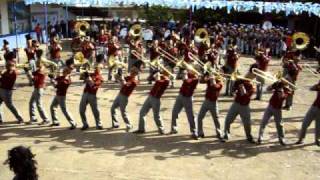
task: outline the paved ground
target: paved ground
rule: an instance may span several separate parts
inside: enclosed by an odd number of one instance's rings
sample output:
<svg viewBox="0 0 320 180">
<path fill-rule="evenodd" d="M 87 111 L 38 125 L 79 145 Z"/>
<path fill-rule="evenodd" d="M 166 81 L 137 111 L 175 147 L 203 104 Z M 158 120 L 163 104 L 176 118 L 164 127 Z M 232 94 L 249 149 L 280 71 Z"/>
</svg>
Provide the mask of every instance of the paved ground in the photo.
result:
<svg viewBox="0 0 320 180">
<path fill-rule="evenodd" d="M 244 132 L 239 117 L 232 126 L 232 138 L 230 142 L 220 144 L 214 137 L 213 121 L 208 113 L 204 122 L 206 138 L 198 141 L 191 140 L 189 136 L 189 127 L 183 110 L 178 121 L 179 134 L 159 136 L 152 118 L 152 112 L 147 115 L 147 132 L 144 136 L 125 132 L 123 122 L 120 130 L 113 130 L 107 129 L 111 126 L 110 107 L 119 89 L 119 85 L 107 82 L 98 93 L 101 118 L 106 129 L 99 131 L 92 129 L 83 133 L 78 129 L 73 131 L 67 130 L 68 124 L 60 111 L 59 115 L 62 126 L 56 128 L 34 125 L 16 125 L 12 115 L 4 108 L 6 123 L 0 127 L 0 162 L 5 161 L 8 149 L 18 145 L 30 146 L 35 154 L 38 162 L 40 179 L 46 180 L 75 179 L 79 180 L 100 179 L 214 179 L 320 179 L 319 164 L 319 158 L 320 148 L 313 145 L 314 139 L 314 124 L 311 125 L 305 144 L 300 146 L 292 145 L 286 147 L 278 146 L 275 126 L 273 122 L 268 125 L 266 132 L 266 141 L 260 146 L 249 144 L 245 141 Z M 308 91 L 309 87 L 319 81 L 308 72 L 303 72 L 298 82 L 298 88 L 294 101 L 293 111 L 283 113 L 287 138 L 290 143 L 294 143 L 303 117 L 315 98 L 316 93 Z M 151 86 L 143 82 L 137 89 L 130 98 L 128 110 L 132 123 L 137 127 L 139 110 Z M 17 84 L 18 88 L 14 93 L 14 102 L 28 121 L 28 103 L 32 88 L 27 86 L 25 76 L 21 74 Z M 68 106 L 80 126 L 80 119 L 78 108 L 83 87 L 76 76 L 75 82 L 69 90 L 68 98 Z M 166 129 L 169 130 L 171 113 L 174 101 L 178 93 L 178 87 L 167 91 L 162 99 L 162 107 L 161 111 Z M 253 133 L 256 137 L 263 111 L 267 105 L 270 94 L 265 94 L 262 101 L 251 101 Z M 195 93 L 194 108 L 196 115 L 204 98 L 205 85 L 199 85 Z M 220 97 L 221 122 L 223 126 L 225 116 L 232 102 L 232 98 L 226 97 Z M 49 108 L 54 92 L 53 87 L 47 87 L 44 100 L 45 107 L 49 116 Z M 5 165 L 0 164 L 0 179 L 11 179 L 13 175 Z M 241 71 L 245 72 L 253 61 L 249 58 L 241 57 Z M 274 60 L 271 65 L 271 71 L 276 72 L 279 68 L 279 61 Z M 87 113 L 90 125 L 94 128 L 94 120 L 89 108 Z M 143 74 L 142 79 L 147 75 Z"/>
</svg>

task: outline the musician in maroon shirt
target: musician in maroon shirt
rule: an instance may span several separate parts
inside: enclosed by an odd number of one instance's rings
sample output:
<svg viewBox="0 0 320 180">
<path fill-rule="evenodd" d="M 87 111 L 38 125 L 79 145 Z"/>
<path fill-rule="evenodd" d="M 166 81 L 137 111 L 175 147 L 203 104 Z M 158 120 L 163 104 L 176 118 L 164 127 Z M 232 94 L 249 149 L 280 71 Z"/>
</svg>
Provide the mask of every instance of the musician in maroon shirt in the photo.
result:
<svg viewBox="0 0 320 180">
<path fill-rule="evenodd" d="M 237 71 L 239 57 L 236 51 L 236 46 L 234 46 L 230 45 L 227 50 L 227 59 L 226 63 L 223 67 L 223 72 L 227 74 L 231 74 Z M 234 82 L 229 78 L 228 80 L 227 78 L 226 87 L 225 96 L 232 96 L 232 92 Z"/>
<path fill-rule="evenodd" d="M 33 79 L 34 88 L 29 104 L 30 123 L 37 122 L 35 111 L 36 105 L 37 107 L 38 111 L 43 121 L 42 121 L 41 125 L 44 125 L 49 123 L 47 116 L 43 107 L 42 98 L 44 93 L 44 89 L 46 85 L 46 79 L 47 75 L 45 71 L 45 67 L 43 63 L 41 61 L 37 61 L 37 69 L 36 71 L 32 73 Z"/>
<path fill-rule="evenodd" d="M 151 46 L 150 51 L 150 59 L 151 63 L 158 64 L 159 62 L 160 53 L 159 52 L 159 44 L 158 40 L 154 40 Z M 152 81 L 156 80 L 154 78 L 154 74 L 159 70 L 157 66 L 150 66 L 149 73 L 149 77 L 147 78 L 150 85 L 151 83 L 152 85 Z"/>
<path fill-rule="evenodd" d="M 36 66 L 36 48 L 30 35 L 29 33 L 28 35 L 26 35 L 27 46 L 24 50 L 26 54 L 29 66 L 30 66 L 30 68 L 26 68 L 24 69 L 26 73 L 27 77 L 29 81 L 29 85 L 31 86 L 33 85 L 32 76 L 31 74 L 32 72 L 36 71 L 37 67 Z M 31 73 L 30 72 L 31 70 Z"/>
<path fill-rule="evenodd" d="M 270 57 L 267 54 L 264 49 L 260 49 L 258 50 L 257 51 L 255 57 L 256 62 L 255 63 L 251 65 L 250 70 L 251 74 L 252 73 L 252 69 L 255 68 L 264 72 L 266 72 L 270 61 Z M 265 83 L 265 80 L 262 78 L 258 76 L 255 77 L 257 81 L 261 83 L 258 83 L 256 89 L 257 89 L 256 96 L 255 100 L 261 100 L 263 92 L 263 88 Z"/>
<path fill-rule="evenodd" d="M 273 91 L 273 93 L 269 101 L 269 104 L 267 108 L 264 113 L 260 126 L 259 134 L 258 138 L 257 143 L 260 144 L 263 138 L 263 136 L 264 130 L 268 123 L 271 117 L 274 116 L 274 120 L 276 125 L 279 141 L 281 145 L 285 145 L 283 124 L 282 119 L 282 105 L 284 101 L 289 95 L 291 91 L 288 87 L 287 83 L 284 81 L 279 80 L 267 88 L 268 91 Z"/>
<path fill-rule="evenodd" d="M 22 123 L 23 123 L 23 119 L 19 112 L 14 105 L 12 100 L 12 96 L 15 82 L 18 75 L 18 71 L 16 69 L 15 65 L 15 61 L 8 61 L 6 64 L 6 70 L 0 74 L 0 109 L 2 109 L 1 106 L 3 102 L 7 107 L 13 114 L 17 120 L 19 124 Z M 3 115 L 2 110 L 0 110 L 0 124 L 4 123 L 3 122 Z"/>
<path fill-rule="evenodd" d="M 134 132 L 137 133 L 145 133 L 145 117 L 150 109 L 152 108 L 155 123 L 157 124 L 159 134 L 164 134 L 164 128 L 162 120 L 160 113 L 161 102 L 161 98 L 168 86 L 170 82 L 169 78 L 169 74 L 165 71 L 163 71 L 161 76 L 159 71 L 154 76 L 155 80 L 155 84 L 154 85 L 150 91 L 149 95 L 142 106 L 139 116 L 139 127 L 137 131 Z"/>
<path fill-rule="evenodd" d="M 131 67 L 130 75 L 124 78 L 120 76 L 116 76 L 116 80 L 120 81 L 121 87 L 119 94 L 118 94 L 113 103 L 111 109 L 112 122 L 112 126 L 113 128 L 117 128 L 119 127 L 119 123 L 116 117 L 116 108 L 120 108 L 121 115 L 123 119 L 126 124 L 126 129 L 128 133 L 133 127 L 129 119 L 126 108 L 127 108 L 129 98 L 132 93 L 139 82 L 137 78 L 137 77 L 139 73 L 139 70 L 135 65 Z"/>
<path fill-rule="evenodd" d="M 60 44 L 59 43 L 57 38 L 53 38 L 50 42 L 49 50 L 50 54 L 51 60 L 56 63 L 59 67 L 63 66 L 64 63 L 63 62 L 61 59 L 61 54 L 62 48 Z"/>
<path fill-rule="evenodd" d="M 210 111 L 211 114 L 214 121 L 215 126 L 216 130 L 216 134 L 218 139 L 222 140 L 222 133 L 220 129 L 219 114 L 218 102 L 218 98 L 220 94 L 220 92 L 223 86 L 223 81 L 222 77 L 218 76 L 215 76 L 211 74 L 207 74 L 202 78 L 201 82 L 207 83 L 207 87 L 205 95 L 205 100 L 202 105 L 199 112 L 197 120 L 198 120 L 198 136 L 202 138 L 204 138 L 203 125 L 203 120 L 207 112 Z"/>
<path fill-rule="evenodd" d="M 89 127 L 86 116 L 86 109 L 88 104 L 90 105 L 93 113 L 96 124 L 96 129 L 101 130 L 103 129 L 100 118 L 100 113 L 98 108 L 97 93 L 103 82 L 102 71 L 101 72 L 102 66 L 102 64 L 97 64 L 93 73 L 87 72 L 85 75 L 85 81 L 84 79 L 85 86 L 83 94 L 80 103 L 79 111 L 83 126 L 80 130 L 87 130 Z"/>
<path fill-rule="evenodd" d="M 177 97 L 173 108 L 172 115 L 171 134 L 176 134 L 178 133 L 177 128 L 177 122 L 178 116 L 182 109 L 183 108 L 185 109 L 187 116 L 188 121 L 190 126 L 190 130 L 192 138 L 196 139 L 198 138 L 196 126 L 195 122 L 195 118 L 193 112 L 193 93 L 197 86 L 199 81 L 198 76 L 194 74 L 190 71 L 188 73 L 185 69 L 183 76 L 183 81 L 178 97 Z"/>
<path fill-rule="evenodd" d="M 300 144 L 304 143 L 304 139 L 306 135 L 307 130 L 313 120 L 315 120 L 315 131 L 314 129 L 315 135 L 315 144 L 318 146 L 320 146 L 320 80 L 318 83 L 310 88 L 311 91 L 315 91 L 317 92 L 317 96 L 313 104 L 307 112 L 302 124 L 301 130 L 299 135 L 299 139 L 296 144 Z"/>
<path fill-rule="evenodd" d="M 58 106 L 60 106 L 61 109 L 66 118 L 70 124 L 71 125 L 70 130 L 74 129 L 76 128 L 76 124 L 72 116 L 68 111 L 67 107 L 66 106 L 66 98 L 67 90 L 71 83 L 71 77 L 70 75 L 72 70 L 70 68 L 66 67 L 63 71 L 62 75 L 58 76 L 55 80 L 56 96 L 54 97 L 50 107 L 51 114 L 52 120 L 52 126 L 59 126 L 60 124 L 57 117 L 57 113 L 56 111 Z"/>
<path fill-rule="evenodd" d="M 299 74 L 302 69 L 302 67 L 298 64 L 299 60 L 299 58 L 295 58 L 294 60 L 289 60 L 287 64 L 283 67 L 286 68 L 287 74 L 285 76 L 286 79 L 291 83 L 295 85 Z M 293 104 L 293 102 L 294 90 L 287 98 L 285 104 L 285 106 L 283 108 L 287 110 L 290 110 Z"/>
<path fill-rule="evenodd" d="M 108 80 L 111 81 L 112 79 L 112 74 L 113 70 L 117 67 L 116 63 L 119 62 L 119 58 L 118 53 L 120 49 L 120 45 L 116 36 L 114 36 L 107 44 L 108 53 L 107 54 L 108 74 Z"/>
<path fill-rule="evenodd" d="M 224 139 L 227 140 L 229 139 L 230 129 L 230 127 L 237 115 L 240 115 L 240 117 L 243 123 L 247 139 L 250 143 L 254 143 L 253 136 L 252 138 L 251 131 L 251 120 L 249 102 L 250 104 L 251 97 L 255 91 L 253 84 L 248 80 L 241 79 L 237 79 L 233 87 L 233 92 L 235 95 L 234 102 L 229 109 L 225 120 Z"/>
</svg>

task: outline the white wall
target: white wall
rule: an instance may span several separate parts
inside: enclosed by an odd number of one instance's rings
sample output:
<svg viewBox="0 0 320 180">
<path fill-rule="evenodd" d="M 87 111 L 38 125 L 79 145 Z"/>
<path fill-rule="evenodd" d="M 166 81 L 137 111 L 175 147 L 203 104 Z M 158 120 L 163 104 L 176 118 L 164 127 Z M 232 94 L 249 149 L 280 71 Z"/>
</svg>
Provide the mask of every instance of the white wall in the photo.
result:
<svg viewBox="0 0 320 180">
<path fill-rule="evenodd" d="M 48 5 L 47 9 L 48 17 L 48 21 L 50 21 L 53 25 L 56 21 L 61 22 L 59 21 L 63 20 L 67 21 L 66 17 L 67 17 L 66 11 L 63 8 L 56 5 Z M 31 8 L 31 20 L 36 19 L 38 19 L 38 21 L 41 21 L 41 25 L 44 21 L 45 17 L 45 6 L 41 5 L 32 5 Z M 69 19 L 75 19 L 75 15 L 69 12 L 68 13 Z M 36 22 L 35 21 L 31 21 L 33 22 L 32 26 L 33 28 L 36 24 Z"/>
<path fill-rule="evenodd" d="M 8 14 L 8 10 L 7 1 L 0 1 L 0 5 L 1 21 L 1 32 L 0 34 L 9 34 L 9 29 Z"/>
</svg>

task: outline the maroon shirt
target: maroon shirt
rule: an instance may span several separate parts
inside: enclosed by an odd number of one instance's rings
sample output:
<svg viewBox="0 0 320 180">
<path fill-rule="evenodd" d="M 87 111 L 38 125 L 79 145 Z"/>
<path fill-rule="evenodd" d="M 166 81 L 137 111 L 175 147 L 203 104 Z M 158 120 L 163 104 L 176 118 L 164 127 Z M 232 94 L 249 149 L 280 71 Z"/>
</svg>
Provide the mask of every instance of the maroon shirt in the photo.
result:
<svg viewBox="0 0 320 180">
<path fill-rule="evenodd" d="M 99 35 L 98 40 L 99 43 L 102 44 L 106 43 L 108 40 L 108 36 L 104 34 L 103 35 Z"/>
<path fill-rule="evenodd" d="M 298 77 L 299 72 L 302 70 L 301 66 L 295 63 L 291 62 L 288 64 L 287 65 L 288 72 L 289 76 L 293 79 L 292 80 L 296 81 Z"/>
<path fill-rule="evenodd" d="M 180 94 L 184 96 L 185 97 L 191 97 L 193 94 L 195 89 L 196 89 L 198 82 L 198 78 L 191 74 L 188 74 L 188 78 L 184 80 L 182 85 L 180 89 Z"/>
<path fill-rule="evenodd" d="M 168 81 L 170 80 L 166 78 L 162 76 L 161 75 L 161 79 L 156 81 L 153 87 L 150 92 L 150 95 L 157 98 L 161 98 L 168 86 L 170 81 Z"/>
<path fill-rule="evenodd" d="M 238 59 L 237 55 L 235 53 L 231 52 L 232 53 L 228 53 L 227 58 L 227 65 L 234 69 L 237 67 L 237 63 Z"/>
<path fill-rule="evenodd" d="M 270 60 L 269 57 L 263 55 L 256 59 L 257 60 L 258 68 L 263 71 L 267 71 L 268 65 Z"/>
<path fill-rule="evenodd" d="M 90 74 L 90 78 L 91 77 L 93 82 L 92 84 L 88 82 L 87 82 L 85 87 L 84 92 L 87 93 L 91 94 L 96 95 L 97 92 L 99 88 L 100 88 L 103 81 L 103 78 L 101 74 L 97 73 L 92 73 L 94 74 Z"/>
<path fill-rule="evenodd" d="M 94 49 L 91 47 L 89 46 L 91 45 L 86 44 L 84 46 L 83 44 L 82 51 L 82 52 L 85 58 L 88 59 L 92 56 L 92 53 Z"/>
<path fill-rule="evenodd" d="M 37 89 L 44 88 L 45 86 L 46 74 L 42 72 L 39 71 L 41 70 L 38 70 L 32 73 L 33 75 L 34 87 Z"/>
<path fill-rule="evenodd" d="M 213 102 L 217 101 L 218 98 L 220 94 L 220 92 L 223 86 L 221 81 L 216 81 L 216 83 L 214 84 L 210 83 L 210 80 L 208 80 L 207 83 L 206 96 L 205 94 L 206 99 Z"/>
<path fill-rule="evenodd" d="M 286 88 L 281 88 L 281 89 L 277 87 L 280 84 L 276 83 L 272 85 L 273 93 L 270 99 L 269 103 L 273 108 L 277 109 L 281 109 L 283 104 L 283 101 L 292 93 Z"/>
<path fill-rule="evenodd" d="M 0 82 L 0 86 L 2 89 L 11 90 L 12 90 L 16 80 L 18 73 L 17 71 L 11 71 L 13 72 L 7 71 L 6 71 L 1 75 Z"/>
<path fill-rule="evenodd" d="M 255 91 L 254 87 L 253 86 L 250 82 L 242 80 L 237 80 L 234 85 L 233 90 L 236 94 L 235 98 L 235 102 L 239 103 L 241 105 L 248 105 L 250 103 L 251 97 Z M 240 85 L 243 84 L 246 91 L 246 94 L 242 94 L 240 90 Z"/>
<path fill-rule="evenodd" d="M 157 48 L 152 47 L 150 50 L 150 60 L 153 60 L 159 57 L 160 55 L 160 53 L 155 49 Z"/>
<path fill-rule="evenodd" d="M 108 56 L 112 55 L 116 56 L 117 51 L 119 47 L 116 45 L 114 44 L 116 43 L 108 43 L 107 48 L 108 46 Z"/>
<path fill-rule="evenodd" d="M 28 61 L 29 61 L 33 59 L 35 59 L 35 50 L 34 52 L 33 48 L 25 48 L 25 50 L 27 57 Z"/>
<path fill-rule="evenodd" d="M 205 55 L 205 53 L 208 49 L 207 45 L 203 43 L 202 43 L 199 45 L 198 52 L 199 57 L 201 57 Z"/>
<path fill-rule="evenodd" d="M 131 76 L 129 76 L 125 77 L 125 79 L 126 83 L 121 87 L 120 92 L 123 95 L 129 97 L 132 93 L 135 88 L 139 82 L 140 81 L 135 80 L 135 78 Z"/>
<path fill-rule="evenodd" d="M 70 79 L 66 79 L 66 77 L 64 76 L 60 76 L 55 79 L 57 83 L 56 88 L 57 88 L 56 93 L 57 96 L 66 96 L 67 90 L 70 84 L 71 84 L 71 80 Z"/>
<path fill-rule="evenodd" d="M 50 49 L 50 54 L 52 59 L 60 59 L 61 58 L 60 51 L 61 51 L 60 47 L 57 46 L 59 45 L 52 45 Z"/>
<path fill-rule="evenodd" d="M 317 90 L 317 95 L 316 99 L 313 104 L 313 106 L 320 108 L 320 81 L 317 85 L 316 92 Z"/>
</svg>

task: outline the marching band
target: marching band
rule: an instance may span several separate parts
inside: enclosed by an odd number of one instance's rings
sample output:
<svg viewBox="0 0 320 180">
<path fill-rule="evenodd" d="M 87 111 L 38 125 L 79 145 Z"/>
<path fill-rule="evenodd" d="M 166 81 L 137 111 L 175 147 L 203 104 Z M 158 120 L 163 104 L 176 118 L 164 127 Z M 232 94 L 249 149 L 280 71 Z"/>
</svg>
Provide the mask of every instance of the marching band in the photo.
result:
<svg viewBox="0 0 320 180">
<path fill-rule="evenodd" d="M 113 33 L 107 30 L 101 30 L 96 40 L 85 34 L 88 27 L 86 23 L 80 22 L 76 25 L 78 31 L 71 44 L 71 49 L 75 56 L 63 63 L 61 56 L 62 47 L 56 37 L 51 37 L 49 49 L 50 60 L 46 60 L 38 42 L 32 39 L 30 35 L 26 36 L 27 44 L 25 51 L 27 58 L 27 63 L 22 65 L 16 63 L 16 53 L 7 49 L 8 41 L 4 42 L 6 66 L 0 77 L 0 104 L 4 103 L 15 116 L 19 123 L 25 122 L 12 102 L 12 95 L 19 68 L 23 67 L 31 84 L 34 88 L 29 103 L 30 124 L 37 122 L 35 111 L 36 107 L 39 112 L 43 125 L 50 122 L 42 103 L 42 98 L 46 87 L 47 67 L 50 71 L 50 79 L 56 89 L 56 94 L 53 99 L 50 107 L 52 126 L 60 126 L 56 111 L 59 106 L 69 123 L 71 129 L 75 129 L 77 124 L 72 115 L 68 112 L 66 98 L 68 88 L 72 83 L 71 74 L 75 67 L 79 67 L 82 79 L 85 85 L 79 108 L 82 124 L 82 130 L 87 130 L 89 126 L 86 115 L 87 104 L 91 107 L 98 131 L 103 129 L 99 111 L 97 93 L 105 81 L 101 73 L 106 65 L 108 72 L 108 82 L 113 79 L 121 85 L 119 93 L 115 98 L 111 107 L 112 128 L 119 128 L 120 124 L 116 115 L 116 110 L 119 109 L 126 126 L 127 132 L 131 131 L 133 127 L 127 111 L 130 96 L 141 81 L 139 74 L 146 67 L 150 68 L 150 74 L 147 79 L 148 83 L 153 85 L 140 110 L 138 130 L 132 132 L 139 134 L 145 133 L 146 116 L 151 108 L 154 120 L 160 134 L 165 134 L 165 131 L 160 110 L 163 95 L 169 86 L 174 87 L 176 79 L 182 79 L 182 84 L 172 109 L 171 128 L 170 134 L 178 134 L 178 128 L 177 123 L 179 114 L 184 107 L 190 128 L 191 138 L 196 139 L 205 137 L 203 129 L 203 122 L 206 112 L 210 111 L 215 127 L 217 138 L 222 142 L 230 140 L 230 126 L 239 114 L 243 124 L 247 141 L 251 143 L 262 143 L 264 130 L 270 118 L 274 117 L 280 145 L 286 145 L 285 136 L 282 119 L 282 109 L 290 110 L 292 108 L 295 86 L 300 71 L 305 67 L 299 64 L 300 53 L 309 43 L 304 41 L 299 45 L 294 41 L 282 57 L 282 68 L 276 77 L 267 71 L 271 59 L 269 47 L 261 45 L 255 50 L 255 63 L 251 65 L 248 72 L 244 77 L 239 74 L 239 51 L 236 43 L 230 39 L 228 43 L 220 32 L 212 38 L 204 27 L 199 29 L 194 33 L 194 40 L 173 31 L 165 33 L 166 37 L 161 37 L 145 44 L 142 40 L 142 27 L 138 24 L 132 25 L 125 39 L 128 45 L 128 62 L 124 60 L 125 53 L 120 40 L 119 33 Z M 256 93 L 256 100 L 262 100 L 264 86 L 269 79 L 273 83 L 265 89 L 273 93 L 261 121 L 257 142 L 255 142 L 251 130 L 251 123 L 250 104 L 252 96 Z M 317 98 L 308 111 L 303 121 L 297 144 L 303 143 L 307 129 L 312 121 L 316 120 L 315 143 L 320 147 L 320 82 L 309 89 L 317 92 Z M 234 100 L 226 115 L 224 129 L 221 130 L 218 101 L 223 85 L 226 89 L 225 96 L 234 96 Z M 193 95 L 199 83 L 206 84 L 205 96 L 197 117 L 194 116 Z M 221 53 L 223 45 L 227 45 L 225 54 Z M 320 77 L 318 71 L 312 71 L 315 76 Z M 221 60 L 225 57 L 226 61 L 223 67 Z M 102 47 L 102 51 L 97 52 L 98 46 Z M 0 123 L 4 122 L 0 112 Z M 127 76 L 122 72 L 127 71 Z M 146 56 L 147 51 L 150 56 Z"/>
</svg>

